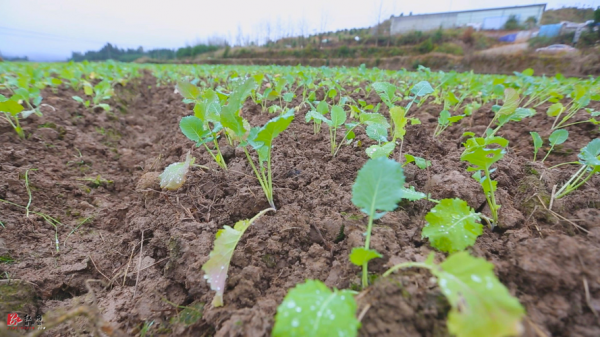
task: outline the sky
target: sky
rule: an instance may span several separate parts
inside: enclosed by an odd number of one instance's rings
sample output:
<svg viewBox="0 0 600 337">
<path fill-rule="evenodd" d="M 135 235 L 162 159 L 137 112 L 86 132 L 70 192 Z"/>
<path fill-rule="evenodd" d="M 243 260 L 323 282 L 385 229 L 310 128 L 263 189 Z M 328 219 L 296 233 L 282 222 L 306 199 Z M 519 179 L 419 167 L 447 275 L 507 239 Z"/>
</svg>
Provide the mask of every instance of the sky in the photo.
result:
<svg viewBox="0 0 600 337">
<path fill-rule="evenodd" d="M 72 51 L 82 52 L 99 49 L 108 42 L 121 48 L 176 48 L 204 41 L 209 37 L 220 36 L 235 44 L 239 35 L 254 40 L 264 40 L 268 31 L 271 39 L 283 35 L 311 34 L 322 30 L 333 31 L 340 29 L 369 27 L 377 23 L 379 15 L 382 19 L 402 13 L 422 14 L 440 12 L 546 3 L 548 8 L 573 7 L 600 7 L 600 0 L 503 0 L 431 0 L 415 1 L 393 0 L 317 0 L 284 1 L 280 0 L 172 0 L 166 1 L 140 0 L 0 0 L 0 54 L 7 56 L 26 56 L 35 61 L 53 61 L 64 60 L 71 56 Z"/>
</svg>

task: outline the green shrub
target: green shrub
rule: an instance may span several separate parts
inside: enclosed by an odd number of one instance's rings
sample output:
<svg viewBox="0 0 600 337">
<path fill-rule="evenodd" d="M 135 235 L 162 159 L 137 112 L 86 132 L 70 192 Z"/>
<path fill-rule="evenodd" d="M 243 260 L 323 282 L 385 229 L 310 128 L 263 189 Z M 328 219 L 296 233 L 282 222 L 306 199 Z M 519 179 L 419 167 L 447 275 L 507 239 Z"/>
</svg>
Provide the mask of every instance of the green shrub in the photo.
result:
<svg viewBox="0 0 600 337">
<path fill-rule="evenodd" d="M 428 39 L 424 41 L 417 46 L 417 51 L 422 54 L 425 54 L 430 52 L 433 51 L 434 47 L 434 45 L 431 38 L 428 38 Z"/>
<path fill-rule="evenodd" d="M 437 52 L 455 55 L 463 55 L 464 53 L 463 48 L 459 45 L 455 43 L 448 42 L 437 46 L 434 50 Z"/>
</svg>

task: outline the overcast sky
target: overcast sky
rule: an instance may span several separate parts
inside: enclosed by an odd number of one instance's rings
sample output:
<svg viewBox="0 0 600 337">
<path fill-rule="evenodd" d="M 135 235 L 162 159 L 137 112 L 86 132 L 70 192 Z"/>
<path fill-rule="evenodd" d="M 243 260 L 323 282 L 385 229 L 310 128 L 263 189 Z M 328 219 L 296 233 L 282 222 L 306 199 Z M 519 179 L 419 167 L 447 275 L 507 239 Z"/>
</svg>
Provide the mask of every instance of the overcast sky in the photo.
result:
<svg viewBox="0 0 600 337">
<path fill-rule="evenodd" d="M 203 40 L 210 36 L 220 35 L 235 43 L 239 31 L 253 39 L 265 36 L 269 21 L 272 39 L 277 32 L 299 35 L 303 29 L 306 34 L 317 32 L 322 28 L 327 31 L 333 31 L 338 29 L 368 27 L 377 22 L 380 1 L 383 18 L 410 12 L 416 14 L 544 3 L 548 4 L 547 8 L 559 8 L 565 6 L 594 7 L 600 6 L 600 0 L 575 1 L 571 0 L 510 0 L 506 1 L 488 0 L 434 0 L 414 1 L 392 0 L 302 0 L 298 1 L 264 0 L 171 0 L 165 1 L 143 0 L 0 0 L 0 53 L 9 56 L 27 56 L 33 60 L 63 60 L 70 57 L 72 51 L 99 50 L 107 41 L 123 48 L 175 48 Z"/>
</svg>

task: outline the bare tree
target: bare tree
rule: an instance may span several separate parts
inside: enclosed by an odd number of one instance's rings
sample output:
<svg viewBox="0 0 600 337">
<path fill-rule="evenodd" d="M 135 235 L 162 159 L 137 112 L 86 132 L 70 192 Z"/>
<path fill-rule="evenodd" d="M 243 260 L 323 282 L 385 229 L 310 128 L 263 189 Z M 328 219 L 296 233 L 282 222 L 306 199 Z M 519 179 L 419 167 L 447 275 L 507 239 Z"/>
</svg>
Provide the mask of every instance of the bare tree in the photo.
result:
<svg viewBox="0 0 600 337">
<path fill-rule="evenodd" d="M 327 10 L 323 9 L 321 12 L 321 16 L 319 34 L 319 48 L 321 48 L 322 44 L 323 37 L 325 33 L 327 25 L 327 22 L 329 14 Z"/>
<path fill-rule="evenodd" d="M 380 34 L 381 25 L 381 21 L 383 6 L 383 0 L 379 0 L 378 7 L 377 11 L 376 12 L 377 24 L 375 28 L 375 41 L 377 47 L 378 45 L 378 41 Z"/>
<path fill-rule="evenodd" d="M 243 31 L 241 26 L 238 22 L 237 29 L 237 31 L 235 44 L 238 46 L 243 46 L 244 39 L 243 35 Z"/>
<path fill-rule="evenodd" d="M 305 43 L 305 39 L 307 32 L 308 34 L 308 29 L 306 19 L 304 12 L 299 22 L 300 38 L 301 49 L 302 48 L 304 48 Z"/>
</svg>

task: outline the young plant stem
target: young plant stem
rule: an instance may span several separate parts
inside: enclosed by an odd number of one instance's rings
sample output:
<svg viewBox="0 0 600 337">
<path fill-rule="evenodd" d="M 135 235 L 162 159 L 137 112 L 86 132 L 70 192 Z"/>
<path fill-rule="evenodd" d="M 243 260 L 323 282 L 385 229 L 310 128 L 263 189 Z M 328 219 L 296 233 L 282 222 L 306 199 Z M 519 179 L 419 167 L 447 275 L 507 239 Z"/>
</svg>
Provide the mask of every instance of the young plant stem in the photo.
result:
<svg viewBox="0 0 600 337">
<path fill-rule="evenodd" d="M 553 144 L 542 160 L 541 163 L 543 163 L 549 155 L 553 149 L 555 145 Z"/>
<path fill-rule="evenodd" d="M 246 155 L 247 159 L 251 166 L 271 207 L 276 211 L 276 207 L 274 206 L 272 189 L 271 166 L 271 156 L 269 148 L 268 161 L 268 167 L 267 169 L 268 179 L 265 175 L 263 166 L 259 163 L 261 168 L 260 173 L 253 161 L 249 153 L 246 148 L 247 147 L 242 147 Z"/>
<path fill-rule="evenodd" d="M 589 180 L 597 171 L 592 170 L 584 179 L 583 177 L 586 172 L 587 165 L 583 165 L 561 188 L 555 195 L 555 199 L 559 199 L 565 196 L 578 188 Z"/>
<path fill-rule="evenodd" d="M 498 223 L 498 207 L 496 203 L 495 195 L 493 189 L 493 184 L 490 175 L 489 169 L 487 167 L 485 170 L 487 184 L 488 184 L 489 191 L 489 195 L 490 196 L 486 195 L 486 198 L 490 207 L 490 209 L 492 213 L 492 217 L 494 221 L 494 224 L 497 225 Z"/>
<path fill-rule="evenodd" d="M 370 242 L 373 223 L 374 214 L 370 214 L 369 216 L 369 220 L 366 234 L 365 243 L 365 248 L 368 250 L 370 246 Z M 362 288 L 364 289 L 369 286 L 368 285 L 368 262 L 365 262 L 362 267 Z"/>
<path fill-rule="evenodd" d="M 419 268 L 423 268 L 431 270 L 432 266 L 426 264 L 421 262 L 405 262 L 396 265 L 387 270 L 382 276 L 383 277 L 387 277 L 394 272 L 400 269 L 415 267 Z"/>
<path fill-rule="evenodd" d="M 344 145 L 345 141 L 350 133 L 351 132 L 359 125 L 357 123 L 357 125 L 348 130 L 344 135 L 342 142 L 337 146 L 335 152 L 333 153 L 333 157 L 335 157 L 343 145 Z"/>
</svg>

